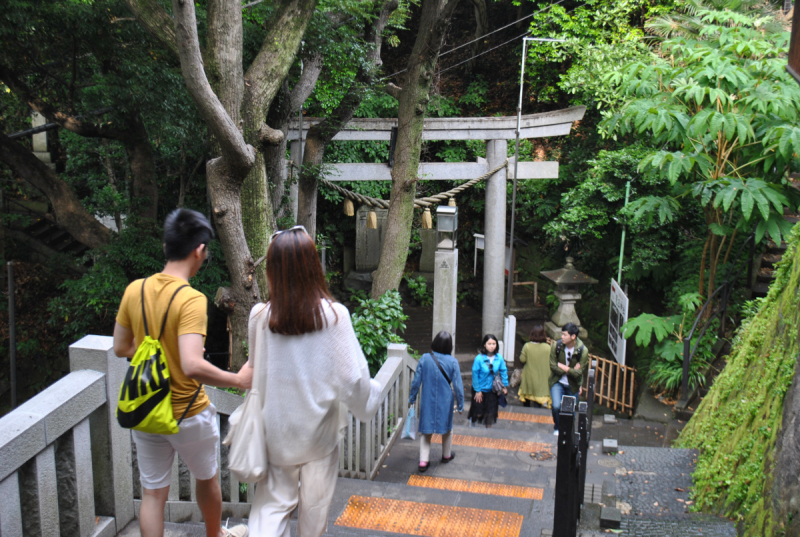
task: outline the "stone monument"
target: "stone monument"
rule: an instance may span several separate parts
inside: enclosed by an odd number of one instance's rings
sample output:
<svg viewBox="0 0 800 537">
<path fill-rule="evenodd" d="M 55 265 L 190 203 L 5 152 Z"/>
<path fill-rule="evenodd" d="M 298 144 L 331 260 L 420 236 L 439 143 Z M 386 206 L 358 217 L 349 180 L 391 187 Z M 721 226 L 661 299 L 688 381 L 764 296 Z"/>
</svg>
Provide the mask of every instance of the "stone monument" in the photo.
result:
<svg viewBox="0 0 800 537">
<path fill-rule="evenodd" d="M 558 287 L 554 294 L 560 301 L 559 306 L 551 320 L 545 323 L 545 329 L 549 337 L 557 340 L 561 338 L 562 327 L 570 321 L 579 327 L 579 337 L 585 339 L 588 335 L 587 331 L 583 328 L 575 310 L 575 303 L 582 298 L 577 286 L 584 284 L 597 284 L 598 280 L 578 271 L 574 267 L 572 257 L 567 257 L 567 262 L 564 268 L 552 271 L 542 271 L 541 275 L 556 283 Z"/>
</svg>

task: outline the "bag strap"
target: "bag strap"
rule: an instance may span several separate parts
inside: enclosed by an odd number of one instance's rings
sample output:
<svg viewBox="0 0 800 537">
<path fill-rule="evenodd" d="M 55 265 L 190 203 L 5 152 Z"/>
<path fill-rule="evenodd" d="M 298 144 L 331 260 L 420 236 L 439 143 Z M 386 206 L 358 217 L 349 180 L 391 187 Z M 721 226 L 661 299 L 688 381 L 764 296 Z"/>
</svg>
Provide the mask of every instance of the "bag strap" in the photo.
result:
<svg viewBox="0 0 800 537">
<path fill-rule="evenodd" d="M 451 384 L 451 380 L 445 372 L 441 364 L 440 364 L 433 351 L 430 354 L 434 361 L 438 367 L 441 373 L 444 377 L 448 384 Z"/>
<path fill-rule="evenodd" d="M 168 316 L 168 313 L 172 303 L 179 292 L 184 288 L 189 287 L 188 283 L 179 287 L 174 293 L 171 298 L 169 302 L 166 310 L 164 316 L 161 327 L 161 330 L 158 338 L 159 342 L 163 335 L 167 320 Z"/>
<path fill-rule="evenodd" d="M 146 281 L 149 278 L 144 278 L 142 285 L 141 292 L 142 315 L 143 319 L 145 332 L 146 336 L 149 336 L 149 332 L 147 322 L 145 308 L 144 289 Z"/>
<path fill-rule="evenodd" d="M 194 394 L 187 407 L 180 418 L 177 422 L 178 426 L 182 422 L 186 415 L 193 405 L 197 398 L 201 389 L 203 386 L 202 382 Z"/>
</svg>

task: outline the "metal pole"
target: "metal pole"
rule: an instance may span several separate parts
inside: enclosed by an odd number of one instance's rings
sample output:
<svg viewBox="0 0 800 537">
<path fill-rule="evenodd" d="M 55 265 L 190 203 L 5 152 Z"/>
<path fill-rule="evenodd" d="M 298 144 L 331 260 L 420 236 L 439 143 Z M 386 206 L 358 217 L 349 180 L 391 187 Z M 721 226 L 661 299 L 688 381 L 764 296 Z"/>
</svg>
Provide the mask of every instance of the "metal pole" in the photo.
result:
<svg viewBox="0 0 800 537">
<path fill-rule="evenodd" d="M 517 186 L 519 151 L 521 120 L 521 108 L 522 104 L 524 75 L 526 51 L 528 38 L 523 38 L 522 69 L 521 67 L 519 99 L 517 110 L 517 122 L 515 148 L 514 170 L 512 194 L 512 207 L 510 229 L 510 246 L 513 256 L 515 225 L 515 217 Z M 510 311 L 512 299 L 513 283 L 513 273 L 514 267 L 511 265 L 508 277 L 507 289 L 506 312 L 506 317 L 510 316 Z"/>
<path fill-rule="evenodd" d="M 618 270 L 618 274 L 617 283 L 621 285 L 621 278 L 622 270 L 624 255 L 625 242 L 626 234 L 626 226 L 624 226 L 622 233 L 620 254 Z M 626 184 L 625 208 L 628 204 L 630 191 L 630 180 Z"/>
<path fill-rule="evenodd" d="M 575 494 L 577 490 L 577 476 L 575 476 L 576 453 L 575 446 L 574 419 L 577 397 L 563 396 L 561 408 L 559 415 L 559 431 L 557 453 L 557 459 L 554 514 L 553 537 L 574 537 L 577 526 L 577 513 L 575 513 Z"/>
<path fill-rule="evenodd" d="M 13 261 L 7 262 L 8 272 L 8 297 L 10 348 L 10 372 L 11 394 L 11 405 L 12 409 L 16 407 L 17 402 L 16 357 L 15 311 L 15 301 L 14 274 Z"/>
<path fill-rule="evenodd" d="M 680 399 L 688 404 L 689 388 L 689 375 L 690 355 L 691 351 L 690 344 L 690 338 L 686 337 L 684 340 L 683 363 L 682 380 L 682 391 Z"/>
</svg>

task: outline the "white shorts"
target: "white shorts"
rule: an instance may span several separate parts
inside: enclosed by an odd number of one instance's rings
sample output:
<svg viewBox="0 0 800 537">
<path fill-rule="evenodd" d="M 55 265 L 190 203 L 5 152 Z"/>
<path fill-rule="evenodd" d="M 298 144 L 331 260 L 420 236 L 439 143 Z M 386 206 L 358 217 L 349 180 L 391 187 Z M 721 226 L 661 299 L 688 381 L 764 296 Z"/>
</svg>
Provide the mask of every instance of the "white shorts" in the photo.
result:
<svg viewBox="0 0 800 537">
<path fill-rule="evenodd" d="M 160 489 L 170 485 L 174 455 L 178 453 L 197 480 L 208 480 L 216 475 L 219 444 L 219 433 L 216 417 L 217 411 L 212 403 L 203 412 L 181 421 L 179 433 L 172 435 L 165 435 L 148 433 L 132 430 L 133 439 L 136 445 L 141 484 L 144 489 Z"/>
</svg>

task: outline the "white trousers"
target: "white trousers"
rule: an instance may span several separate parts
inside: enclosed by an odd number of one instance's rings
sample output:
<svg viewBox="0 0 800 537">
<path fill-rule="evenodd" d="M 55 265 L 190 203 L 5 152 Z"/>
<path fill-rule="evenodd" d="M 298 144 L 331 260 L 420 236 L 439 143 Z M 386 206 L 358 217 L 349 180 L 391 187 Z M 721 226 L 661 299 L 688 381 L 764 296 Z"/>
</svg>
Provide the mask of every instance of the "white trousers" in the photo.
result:
<svg viewBox="0 0 800 537">
<path fill-rule="evenodd" d="M 250 535 L 254 537 L 290 537 L 290 517 L 295 508 L 299 506 L 297 537 L 319 537 L 326 531 L 329 511 L 335 489 L 339 466 L 339 449 L 338 445 L 329 456 L 302 465 L 290 466 L 269 465 L 267 477 L 257 483 L 254 500 L 249 519 Z"/>
<path fill-rule="evenodd" d="M 432 434 L 420 434 L 420 462 L 429 462 L 430 458 L 430 454 Z M 452 430 L 442 436 L 442 457 L 447 458 L 451 457 L 452 434 Z"/>
</svg>

